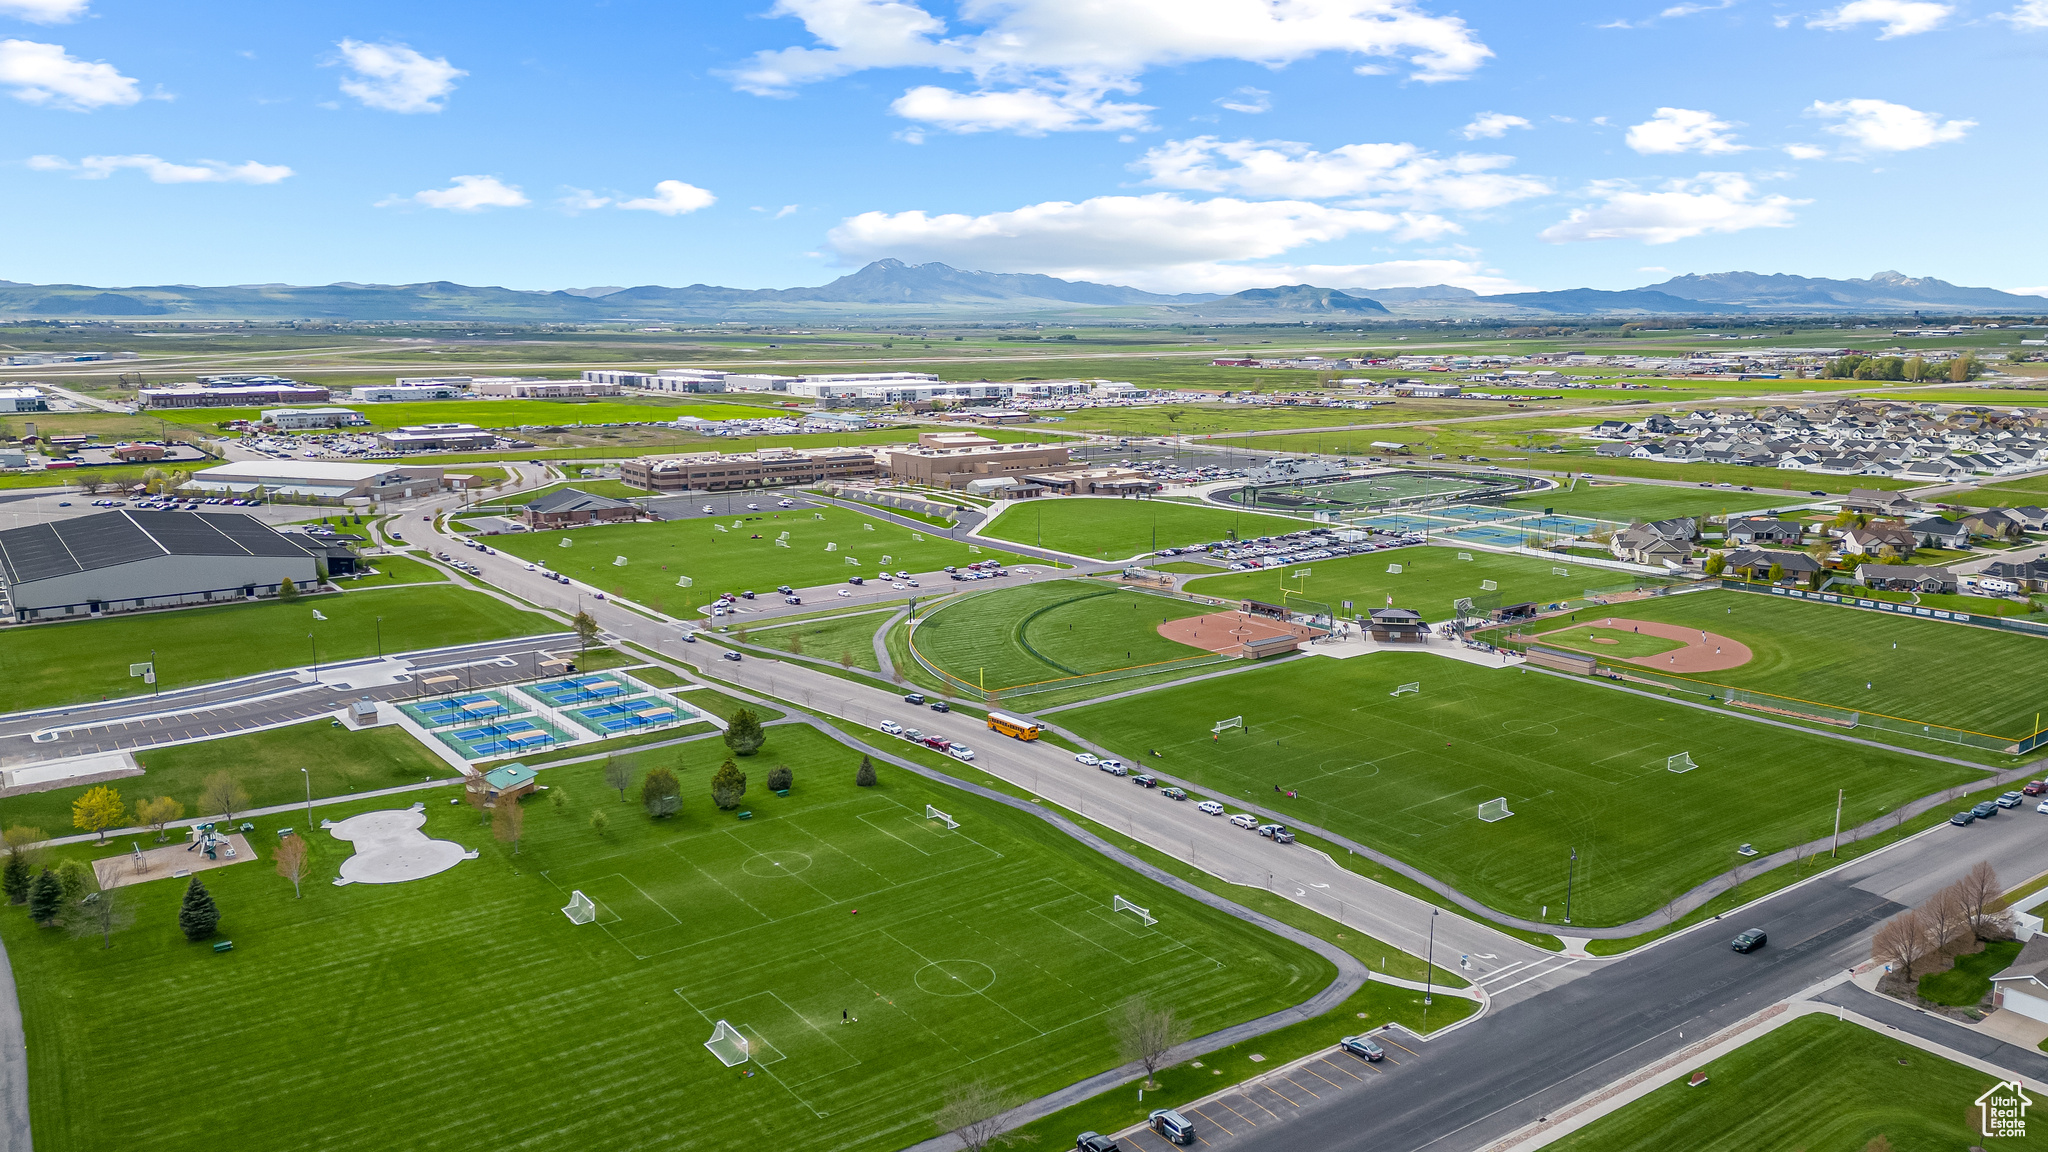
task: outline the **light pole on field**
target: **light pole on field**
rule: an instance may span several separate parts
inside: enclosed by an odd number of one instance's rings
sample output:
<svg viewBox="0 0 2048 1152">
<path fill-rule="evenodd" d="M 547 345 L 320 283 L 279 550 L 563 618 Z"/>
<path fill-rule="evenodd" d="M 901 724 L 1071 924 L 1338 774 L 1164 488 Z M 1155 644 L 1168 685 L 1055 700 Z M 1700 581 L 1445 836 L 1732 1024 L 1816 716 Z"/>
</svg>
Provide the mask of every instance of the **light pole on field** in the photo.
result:
<svg viewBox="0 0 2048 1152">
<path fill-rule="evenodd" d="M 1564 922 L 1567 924 L 1571 923 L 1570 911 L 1571 905 L 1573 882 L 1575 875 L 1576 850 L 1574 846 L 1569 854 L 1567 896 L 1564 913 Z"/>
<path fill-rule="evenodd" d="M 1423 1024 L 1426 1033 L 1427 1027 L 1426 1021 L 1427 1009 L 1433 1001 L 1433 946 L 1434 922 L 1439 910 L 1433 906 L 1431 910 L 1431 918 L 1429 924 L 1429 939 L 1426 964 L 1426 984 L 1424 1001 Z"/>
</svg>

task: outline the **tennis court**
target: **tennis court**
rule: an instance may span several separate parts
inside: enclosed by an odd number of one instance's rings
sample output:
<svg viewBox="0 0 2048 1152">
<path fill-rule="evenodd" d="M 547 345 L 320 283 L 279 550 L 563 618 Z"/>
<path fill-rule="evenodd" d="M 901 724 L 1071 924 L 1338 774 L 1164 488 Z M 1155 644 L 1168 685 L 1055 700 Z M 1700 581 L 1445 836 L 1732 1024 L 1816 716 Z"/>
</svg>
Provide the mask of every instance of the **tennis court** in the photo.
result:
<svg viewBox="0 0 2048 1152">
<path fill-rule="evenodd" d="M 447 730 L 434 734 L 471 760 L 494 755 L 547 746 L 565 738 L 536 718 L 518 718 L 474 728 Z"/>
<path fill-rule="evenodd" d="M 1389 533 L 1426 532 L 1438 531 L 1452 525 L 1453 521 L 1396 514 L 1383 514 L 1348 522 L 1358 526 Z"/>
<path fill-rule="evenodd" d="M 1599 521 L 1581 517 L 1558 515 L 1535 517 L 1517 522 L 1517 527 L 1544 534 L 1559 535 L 1590 536 L 1601 530 Z"/>
<path fill-rule="evenodd" d="M 644 690 L 624 676 L 595 674 L 560 679 L 537 684 L 524 690 L 557 707 L 622 696 Z"/>
<path fill-rule="evenodd" d="M 575 722 L 596 732 L 610 734 L 656 725 L 670 724 L 698 718 L 695 712 L 659 698 L 649 696 L 572 709 L 567 713 Z"/>
<path fill-rule="evenodd" d="M 504 699 L 490 692 L 476 692 L 450 698 L 403 703 L 400 709 L 425 728 L 434 728 L 494 719 L 511 715 L 513 710 Z"/>
<path fill-rule="evenodd" d="M 1434 515 L 1446 517 L 1468 522 L 1494 522 L 1512 520 L 1528 515 L 1527 511 L 1475 505 L 1457 505 L 1432 510 Z"/>
<path fill-rule="evenodd" d="M 1524 542 L 1525 532 L 1518 527 L 1512 530 L 1486 525 L 1473 525 L 1437 534 L 1439 538 L 1447 538 L 1496 547 L 1518 547 Z"/>
</svg>

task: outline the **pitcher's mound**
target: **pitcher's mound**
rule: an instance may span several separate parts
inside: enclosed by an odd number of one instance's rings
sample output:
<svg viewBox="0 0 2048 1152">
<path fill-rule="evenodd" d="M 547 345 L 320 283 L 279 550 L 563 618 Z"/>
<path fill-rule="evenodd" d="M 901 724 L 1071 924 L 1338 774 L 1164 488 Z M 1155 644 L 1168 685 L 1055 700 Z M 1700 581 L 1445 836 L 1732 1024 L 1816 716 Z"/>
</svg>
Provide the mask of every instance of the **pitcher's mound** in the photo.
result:
<svg viewBox="0 0 2048 1152">
<path fill-rule="evenodd" d="M 449 869 L 462 860 L 476 858 L 478 854 L 450 841 L 430 839 L 420 830 L 426 822 L 422 804 L 406 810 L 383 810 L 361 813 L 338 822 L 322 822 L 335 838 L 355 843 L 355 853 L 342 863 L 337 885 L 353 883 L 397 883 L 423 878 Z"/>
</svg>

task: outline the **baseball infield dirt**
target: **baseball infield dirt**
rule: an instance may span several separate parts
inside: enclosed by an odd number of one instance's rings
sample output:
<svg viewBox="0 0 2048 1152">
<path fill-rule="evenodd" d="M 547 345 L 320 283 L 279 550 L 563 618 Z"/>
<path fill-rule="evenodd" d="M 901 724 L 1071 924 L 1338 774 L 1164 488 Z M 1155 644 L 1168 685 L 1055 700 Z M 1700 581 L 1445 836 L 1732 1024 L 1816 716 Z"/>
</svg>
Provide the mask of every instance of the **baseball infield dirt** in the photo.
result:
<svg viewBox="0 0 2048 1152">
<path fill-rule="evenodd" d="M 1242 645 L 1248 641 L 1279 635 L 1304 635 L 1306 629 L 1238 612 L 1209 614 L 1165 622 L 1158 627 L 1158 633 L 1169 640 L 1218 653 L 1241 654 Z"/>
<path fill-rule="evenodd" d="M 1753 654 L 1747 646 L 1728 637 L 1672 624 L 1619 617 L 1608 617 L 1595 620 L 1584 620 L 1539 636 L 1553 635 L 1589 625 L 1631 631 L 1680 642 L 1686 646 L 1674 651 L 1616 661 L 1655 670 L 1684 674 L 1719 671 L 1738 667 L 1750 661 Z"/>
</svg>

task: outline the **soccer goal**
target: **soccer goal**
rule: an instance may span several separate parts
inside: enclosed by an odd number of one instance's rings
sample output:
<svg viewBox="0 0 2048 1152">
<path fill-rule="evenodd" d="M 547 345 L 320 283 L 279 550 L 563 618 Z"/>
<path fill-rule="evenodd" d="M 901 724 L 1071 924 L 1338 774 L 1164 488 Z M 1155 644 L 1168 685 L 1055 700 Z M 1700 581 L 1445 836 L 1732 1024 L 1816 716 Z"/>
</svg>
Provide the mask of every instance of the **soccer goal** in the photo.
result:
<svg viewBox="0 0 2048 1152">
<path fill-rule="evenodd" d="M 1113 899 L 1112 912 L 1131 912 L 1146 926 L 1156 925 L 1156 919 L 1150 915 L 1149 910 L 1126 900 L 1117 894 Z"/>
<path fill-rule="evenodd" d="M 1497 581 L 1487 579 L 1481 581 L 1481 590 L 1486 592 L 1497 591 L 1498 587 Z"/>
<path fill-rule="evenodd" d="M 1513 815 L 1503 797 L 1483 802 L 1478 807 L 1477 818 L 1483 822 L 1494 822 L 1504 819 Z"/>
<path fill-rule="evenodd" d="M 1457 559 L 1460 561 L 1473 561 L 1474 557 L 1470 552 L 1457 552 Z"/>
<path fill-rule="evenodd" d="M 958 828 L 958 822 L 949 815 L 927 804 L 926 819 L 942 821 L 949 830 Z"/>
<path fill-rule="evenodd" d="M 1697 766 L 1689 752 L 1683 752 L 1667 757 L 1667 770 L 1676 773 L 1681 773 L 1693 770 Z"/>
<path fill-rule="evenodd" d="M 749 1057 L 749 1043 L 735 1028 L 724 1020 L 718 1020 L 712 1037 L 703 1045 L 728 1068 L 746 1062 Z"/>
<path fill-rule="evenodd" d="M 1567 568 L 1553 566 L 1552 570 L 1553 576 L 1564 577 L 1569 577 L 1570 574 Z"/>
<path fill-rule="evenodd" d="M 1403 565 L 1399 564 L 1388 564 L 1387 571 L 1388 574 L 1401 574 L 1403 571 Z"/>
<path fill-rule="evenodd" d="M 1395 697 L 1404 694 L 1419 694 L 1420 688 L 1419 682 L 1412 682 L 1398 686 L 1394 691 L 1390 692 L 1390 696 Z"/>
<path fill-rule="evenodd" d="M 596 916 L 596 906 L 593 901 L 579 890 L 573 891 L 570 902 L 561 910 L 573 924 L 581 925 L 591 923 Z"/>
<path fill-rule="evenodd" d="M 1212 726 L 1212 735 L 1219 734 L 1223 731 L 1234 728 L 1243 728 L 1242 716 L 1236 716 L 1219 722 Z"/>
</svg>

